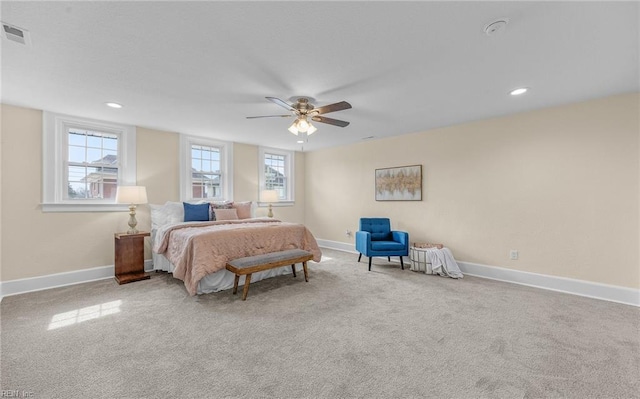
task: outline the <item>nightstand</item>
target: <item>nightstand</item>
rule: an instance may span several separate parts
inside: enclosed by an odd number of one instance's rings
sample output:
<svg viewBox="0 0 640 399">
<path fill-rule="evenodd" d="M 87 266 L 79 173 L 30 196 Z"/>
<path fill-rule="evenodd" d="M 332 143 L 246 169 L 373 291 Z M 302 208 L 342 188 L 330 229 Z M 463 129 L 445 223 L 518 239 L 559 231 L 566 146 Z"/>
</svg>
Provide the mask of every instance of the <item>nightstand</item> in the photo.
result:
<svg viewBox="0 0 640 399">
<path fill-rule="evenodd" d="M 119 233 L 114 234 L 115 240 L 115 278 L 118 284 L 123 284 L 151 278 L 149 274 L 144 272 L 144 238 L 151 235 L 149 232 L 140 232 L 135 234 Z"/>
</svg>

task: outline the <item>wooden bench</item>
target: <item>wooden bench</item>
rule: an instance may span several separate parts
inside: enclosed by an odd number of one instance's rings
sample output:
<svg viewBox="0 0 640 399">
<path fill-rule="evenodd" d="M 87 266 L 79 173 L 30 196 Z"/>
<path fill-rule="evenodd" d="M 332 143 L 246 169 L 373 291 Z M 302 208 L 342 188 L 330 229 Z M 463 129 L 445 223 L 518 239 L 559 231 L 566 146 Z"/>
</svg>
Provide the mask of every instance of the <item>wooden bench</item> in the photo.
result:
<svg viewBox="0 0 640 399">
<path fill-rule="evenodd" d="M 313 256 L 310 252 L 299 249 L 288 250 L 234 259 L 226 263 L 226 269 L 235 274 L 233 293 L 235 295 L 237 291 L 240 275 L 246 275 L 245 284 L 244 284 L 242 300 L 246 300 L 248 294 L 252 273 L 271 269 L 287 265 L 291 265 L 294 277 L 296 277 L 295 263 L 302 263 L 306 283 L 308 280 L 307 261 L 311 260 Z"/>
</svg>

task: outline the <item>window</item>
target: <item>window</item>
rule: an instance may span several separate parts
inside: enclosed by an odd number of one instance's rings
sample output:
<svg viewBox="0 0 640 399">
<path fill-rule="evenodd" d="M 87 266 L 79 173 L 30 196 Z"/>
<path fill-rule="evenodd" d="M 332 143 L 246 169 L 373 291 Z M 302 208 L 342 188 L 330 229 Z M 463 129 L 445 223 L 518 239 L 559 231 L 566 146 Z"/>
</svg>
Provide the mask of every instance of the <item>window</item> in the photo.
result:
<svg viewBox="0 0 640 399">
<path fill-rule="evenodd" d="M 232 144 L 228 143 L 193 137 L 183 135 L 181 141 L 181 197 L 183 201 L 196 200 L 232 200 L 232 195 L 232 155 Z"/>
<path fill-rule="evenodd" d="M 219 198 L 222 196 L 221 185 L 220 148 L 194 144 L 191 147 L 192 183 L 192 198 L 197 199 Z"/>
<path fill-rule="evenodd" d="M 260 183 L 260 190 L 275 190 L 279 193 L 279 202 L 294 202 L 294 175 L 293 170 L 294 152 L 276 149 L 266 148 L 260 147 L 260 159 L 259 163 L 260 169 L 259 173 Z"/>
<path fill-rule="evenodd" d="M 64 199 L 115 199 L 118 180 L 118 135 L 89 130 L 70 128 L 67 137 L 68 161 L 65 166 L 65 175 L 68 189 Z"/>
<path fill-rule="evenodd" d="M 45 112 L 43 127 L 43 211 L 117 211 L 126 209 L 125 205 L 114 203 L 118 185 L 131 185 L 136 183 L 135 134 L 134 127 Z"/>
</svg>

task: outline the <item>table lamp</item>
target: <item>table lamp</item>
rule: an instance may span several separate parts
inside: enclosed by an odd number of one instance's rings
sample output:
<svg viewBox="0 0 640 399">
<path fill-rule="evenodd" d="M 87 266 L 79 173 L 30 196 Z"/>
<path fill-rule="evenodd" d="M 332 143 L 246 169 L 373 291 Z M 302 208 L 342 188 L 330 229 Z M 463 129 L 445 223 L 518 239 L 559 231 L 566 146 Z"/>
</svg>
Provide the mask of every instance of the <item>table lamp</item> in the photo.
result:
<svg viewBox="0 0 640 399">
<path fill-rule="evenodd" d="M 278 202 L 279 198 L 278 192 L 275 190 L 263 190 L 261 193 L 261 201 L 264 202 L 269 203 L 268 211 L 268 215 L 267 216 L 271 218 L 273 217 L 272 205 L 272 203 L 277 202 Z"/>
<path fill-rule="evenodd" d="M 130 216 L 128 224 L 130 227 L 126 234 L 137 234 L 138 232 L 136 227 L 137 223 L 136 216 L 136 206 L 140 204 L 147 204 L 147 197 L 146 188 L 143 186 L 118 186 L 117 190 L 116 199 L 117 203 L 129 204 L 129 211 Z"/>
</svg>

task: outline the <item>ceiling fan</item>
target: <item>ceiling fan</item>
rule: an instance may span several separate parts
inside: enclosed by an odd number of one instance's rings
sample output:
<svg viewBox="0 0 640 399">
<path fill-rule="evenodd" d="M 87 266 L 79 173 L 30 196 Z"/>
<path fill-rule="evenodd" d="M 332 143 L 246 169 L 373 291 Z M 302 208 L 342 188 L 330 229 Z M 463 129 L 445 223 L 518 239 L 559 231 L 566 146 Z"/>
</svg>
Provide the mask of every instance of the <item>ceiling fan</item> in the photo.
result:
<svg viewBox="0 0 640 399">
<path fill-rule="evenodd" d="M 305 97 L 298 97 L 293 105 L 275 97 L 266 97 L 266 99 L 292 112 L 292 114 L 282 115 L 251 116 L 246 118 L 249 119 L 275 117 L 296 117 L 296 119 L 288 129 L 292 133 L 296 135 L 300 133 L 308 135 L 312 134 L 317 130 L 308 119 L 310 118 L 313 121 L 341 127 L 349 126 L 349 122 L 325 117 L 320 115 L 352 108 L 348 102 L 344 101 L 323 106 L 316 108 L 310 102 L 311 98 Z"/>
</svg>

